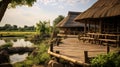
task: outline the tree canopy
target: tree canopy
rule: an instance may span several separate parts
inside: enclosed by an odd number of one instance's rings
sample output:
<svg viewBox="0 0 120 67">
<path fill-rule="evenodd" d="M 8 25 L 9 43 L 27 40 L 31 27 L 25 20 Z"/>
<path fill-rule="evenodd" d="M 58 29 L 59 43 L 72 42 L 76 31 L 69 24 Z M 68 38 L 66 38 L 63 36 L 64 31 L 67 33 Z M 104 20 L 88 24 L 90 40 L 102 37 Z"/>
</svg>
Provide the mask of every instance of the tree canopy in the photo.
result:
<svg viewBox="0 0 120 67">
<path fill-rule="evenodd" d="M 35 0 L 0 0 L 0 22 L 2 20 L 2 16 L 3 17 L 5 12 L 9 5 L 9 7 L 14 7 L 14 8 L 19 5 L 19 6 L 24 5 L 32 6 L 34 3 L 35 2 L 37 1 Z"/>
<path fill-rule="evenodd" d="M 55 27 L 56 25 L 57 24 L 62 20 L 64 19 L 64 16 L 60 15 L 58 17 L 54 19 L 53 24 Z"/>
<path fill-rule="evenodd" d="M 31 6 L 35 3 L 33 2 L 36 2 L 36 0 L 12 0 L 9 6 L 14 7 L 18 6 L 17 5 L 21 6 L 22 5 L 26 5 Z"/>
<path fill-rule="evenodd" d="M 36 23 L 36 32 L 39 34 L 46 34 L 50 32 L 50 22 L 48 21 L 38 21 L 40 22 Z"/>
</svg>

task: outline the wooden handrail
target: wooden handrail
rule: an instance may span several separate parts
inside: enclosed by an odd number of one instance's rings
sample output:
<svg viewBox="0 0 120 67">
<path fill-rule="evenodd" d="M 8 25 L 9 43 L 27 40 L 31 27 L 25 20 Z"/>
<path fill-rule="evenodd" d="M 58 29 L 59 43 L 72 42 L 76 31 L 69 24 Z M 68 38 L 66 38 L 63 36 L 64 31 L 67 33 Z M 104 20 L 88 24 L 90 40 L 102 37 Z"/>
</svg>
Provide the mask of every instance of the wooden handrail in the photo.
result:
<svg viewBox="0 0 120 67">
<path fill-rule="evenodd" d="M 90 64 L 82 62 L 83 61 L 78 61 L 76 60 L 63 55 L 58 54 L 50 51 L 50 47 L 48 50 L 48 54 L 49 54 L 58 58 L 65 59 L 63 60 L 69 61 L 76 64 L 82 65 L 86 67 L 90 67 Z"/>
</svg>

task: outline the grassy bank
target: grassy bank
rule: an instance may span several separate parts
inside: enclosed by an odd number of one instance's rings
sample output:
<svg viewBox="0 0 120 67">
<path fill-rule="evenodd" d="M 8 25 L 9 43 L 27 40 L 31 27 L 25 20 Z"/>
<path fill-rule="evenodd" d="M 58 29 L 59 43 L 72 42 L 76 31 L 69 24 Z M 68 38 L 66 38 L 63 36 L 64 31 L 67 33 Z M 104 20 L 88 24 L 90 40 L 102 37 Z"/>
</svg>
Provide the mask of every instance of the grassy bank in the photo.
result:
<svg viewBox="0 0 120 67">
<path fill-rule="evenodd" d="M 32 52 L 27 58 L 25 61 L 21 62 L 20 62 L 13 64 L 13 67 L 32 67 L 34 65 L 38 65 L 36 66 L 43 65 L 48 61 L 50 60 L 50 57 L 48 53 L 47 52 L 47 51 L 49 47 L 48 43 L 45 41 L 43 41 L 43 42 L 37 45 L 34 45 L 38 48 Z"/>
<path fill-rule="evenodd" d="M 0 37 L 23 37 L 33 35 L 37 33 L 35 32 L 0 32 Z"/>
</svg>

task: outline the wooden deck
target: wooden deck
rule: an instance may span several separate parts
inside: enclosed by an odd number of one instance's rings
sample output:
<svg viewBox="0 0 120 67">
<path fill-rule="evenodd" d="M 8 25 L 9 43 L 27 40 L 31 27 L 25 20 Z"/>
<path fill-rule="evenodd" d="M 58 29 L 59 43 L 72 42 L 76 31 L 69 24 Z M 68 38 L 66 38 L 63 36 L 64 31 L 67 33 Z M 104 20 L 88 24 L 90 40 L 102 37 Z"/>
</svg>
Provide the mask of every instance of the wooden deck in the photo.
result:
<svg viewBox="0 0 120 67">
<path fill-rule="evenodd" d="M 94 57 L 100 54 L 107 54 L 107 47 L 102 45 L 98 45 L 87 43 L 83 43 L 83 42 L 78 40 L 78 38 L 65 38 L 67 39 L 62 39 L 62 41 L 60 42 L 63 42 L 58 45 L 60 46 L 54 46 L 53 49 L 54 53 L 56 51 L 60 51 L 60 55 L 68 57 L 77 61 L 79 61 L 85 63 L 84 52 L 84 51 L 88 51 L 88 57 Z M 115 51 L 116 49 L 117 48 L 110 47 L 110 51 Z"/>
</svg>

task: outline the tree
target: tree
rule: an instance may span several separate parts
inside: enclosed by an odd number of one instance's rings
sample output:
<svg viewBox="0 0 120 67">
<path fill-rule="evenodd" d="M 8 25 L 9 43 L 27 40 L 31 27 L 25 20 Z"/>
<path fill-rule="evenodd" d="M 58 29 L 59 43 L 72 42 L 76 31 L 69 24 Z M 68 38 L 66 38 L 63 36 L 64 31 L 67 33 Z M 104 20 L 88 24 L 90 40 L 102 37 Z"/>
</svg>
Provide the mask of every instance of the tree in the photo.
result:
<svg viewBox="0 0 120 67">
<path fill-rule="evenodd" d="M 43 21 L 39 21 L 39 23 L 36 23 L 36 32 L 38 32 L 40 34 L 44 34 L 49 33 L 49 28 L 48 23 L 50 22 L 45 21 L 41 22 Z"/>
<path fill-rule="evenodd" d="M 12 26 L 9 24 L 5 24 L 4 27 L 5 31 L 8 31 L 12 29 Z"/>
<path fill-rule="evenodd" d="M 35 3 L 33 2 L 36 2 L 36 0 L 0 0 L 0 23 L 2 19 L 2 17 L 3 17 L 6 10 L 9 4 L 10 7 L 16 7 L 17 5 L 21 6 L 22 5 L 26 5 L 31 6 Z"/>
<path fill-rule="evenodd" d="M 13 30 L 17 30 L 18 29 L 17 25 L 13 25 Z"/>
<path fill-rule="evenodd" d="M 54 22 L 53 25 L 56 26 L 56 24 L 57 24 L 62 20 L 64 19 L 64 16 L 60 15 L 56 18 L 55 18 L 53 22 Z"/>
</svg>

